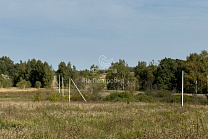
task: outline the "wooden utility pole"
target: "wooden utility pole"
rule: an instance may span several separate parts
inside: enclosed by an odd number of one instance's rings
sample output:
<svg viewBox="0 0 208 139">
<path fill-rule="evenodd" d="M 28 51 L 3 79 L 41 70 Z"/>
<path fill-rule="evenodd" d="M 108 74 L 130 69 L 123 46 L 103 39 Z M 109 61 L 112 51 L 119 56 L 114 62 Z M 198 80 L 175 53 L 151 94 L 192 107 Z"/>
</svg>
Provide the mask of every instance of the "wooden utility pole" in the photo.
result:
<svg viewBox="0 0 208 139">
<path fill-rule="evenodd" d="M 184 71 L 182 71 L 182 108 L 183 106 L 183 99 L 184 87 Z"/>
<path fill-rule="evenodd" d="M 85 102 L 87 103 L 86 99 L 85 98 L 82 94 L 81 92 L 76 85 L 72 79 L 71 80 L 72 82 L 82 97 Z"/>
<path fill-rule="evenodd" d="M 60 83 L 61 83 L 60 78 L 60 74 L 59 77 L 59 95 L 60 93 L 60 88 L 61 90 Z"/>
<path fill-rule="evenodd" d="M 70 89 L 71 80 L 69 76 L 69 103 L 71 101 L 70 99 L 71 95 L 70 97 L 71 94 Z"/>
<path fill-rule="evenodd" d="M 64 97 L 64 78 L 62 76 L 62 94 Z"/>
</svg>

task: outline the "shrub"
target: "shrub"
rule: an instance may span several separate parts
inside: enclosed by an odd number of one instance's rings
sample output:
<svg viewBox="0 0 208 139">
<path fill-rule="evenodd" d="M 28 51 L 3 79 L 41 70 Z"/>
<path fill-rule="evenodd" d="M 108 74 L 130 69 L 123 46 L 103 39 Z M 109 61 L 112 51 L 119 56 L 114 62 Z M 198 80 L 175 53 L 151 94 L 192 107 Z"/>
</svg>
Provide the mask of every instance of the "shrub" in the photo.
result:
<svg viewBox="0 0 208 139">
<path fill-rule="evenodd" d="M 73 93 L 71 96 L 71 100 L 74 101 L 82 101 L 83 100 L 82 96 L 78 93 Z M 86 93 L 82 93 L 82 94 L 85 98 L 86 100 L 90 100 L 90 95 Z"/>
<path fill-rule="evenodd" d="M 36 81 L 35 86 L 36 88 L 40 89 L 41 85 L 41 82 L 40 81 Z"/>
<path fill-rule="evenodd" d="M 26 88 L 30 88 L 31 87 L 31 83 L 32 82 L 28 81 L 26 83 Z"/>
<path fill-rule="evenodd" d="M 53 93 L 49 95 L 48 100 L 54 102 L 58 101 L 60 97 L 59 94 L 55 93 Z"/>
<path fill-rule="evenodd" d="M 120 92 L 122 93 L 118 92 L 114 92 L 114 93 L 109 94 L 111 95 L 106 96 L 104 100 L 108 101 L 119 102 L 127 102 L 128 103 L 132 101 L 133 99 L 133 97 L 131 93 L 127 92 Z"/>
<path fill-rule="evenodd" d="M 62 101 L 67 102 L 69 100 L 69 96 L 67 95 L 61 96 L 63 95 L 58 95 L 58 99 Z"/>
<path fill-rule="evenodd" d="M 171 96 L 171 92 L 166 90 L 157 90 L 159 91 L 145 92 L 146 95 L 150 95 L 157 98 L 170 97 Z"/>
<path fill-rule="evenodd" d="M 16 86 L 22 89 L 28 88 L 32 86 L 31 85 L 30 81 L 28 81 L 21 79 L 20 82 L 17 83 Z"/>
<path fill-rule="evenodd" d="M 35 96 L 33 98 L 34 101 L 41 101 L 42 99 L 40 92 L 36 92 Z"/>
<path fill-rule="evenodd" d="M 1 76 L 0 74 L 0 87 L 3 88 L 7 88 L 12 86 L 12 82 L 9 77 L 10 76 L 6 75 L 2 74 Z"/>
<path fill-rule="evenodd" d="M 176 103 L 181 103 L 182 101 L 182 96 L 180 95 L 174 95 L 172 98 L 171 102 Z M 193 103 L 193 99 L 194 100 L 193 96 L 190 96 L 184 95 L 184 103 Z"/>
<path fill-rule="evenodd" d="M 139 94 L 134 97 L 134 101 L 139 102 L 156 102 L 156 99 L 149 95 L 143 94 Z"/>
<path fill-rule="evenodd" d="M 88 96 L 90 97 L 87 99 L 94 101 L 101 101 L 102 99 L 101 95 L 99 94 L 101 93 L 94 93 Z"/>
</svg>

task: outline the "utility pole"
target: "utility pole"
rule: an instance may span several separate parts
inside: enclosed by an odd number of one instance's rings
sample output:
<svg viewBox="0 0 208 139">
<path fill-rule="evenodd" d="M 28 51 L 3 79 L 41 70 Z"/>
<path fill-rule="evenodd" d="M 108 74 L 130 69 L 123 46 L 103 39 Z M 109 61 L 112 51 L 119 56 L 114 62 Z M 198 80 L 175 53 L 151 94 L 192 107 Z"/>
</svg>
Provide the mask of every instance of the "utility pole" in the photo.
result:
<svg viewBox="0 0 208 139">
<path fill-rule="evenodd" d="M 198 82 L 196 78 L 196 82 L 195 85 L 196 83 L 195 94 L 195 103 L 197 103 L 197 99 L 198 87 Z"/>
<path fill-rule="evenodd" d="M 71 95 L 70 97 L 71 93 L 70 90 L 71 80 L 69 76 L 69 103 L 71 101 L 70 99 Z"/>
<path fill-rule="evenodd" d="M 64 78 L 62 76 L 62 94 L 64 97 Z"/>
<path fill-rule="evenodd" d="M 182 71 L 182 108 L 183 106 L 183 99 L 184 87 L 184 71 Z"/>
<path fill-rule="evenodd" d="M 59 95 L 60 93 L 60 87 L 61 89 L 60 85 L 61 81 L 60 80 L 60 74 L 59 77 Z"/>
<path fill-rule="evenodd" d="M 206 63 L 206 68 L 207 80 L 207 95 L 208 93 L 208 63 Z"/>
<path fill-rule="evenodd" d="M 86 99 L 85 98 L 82 94 L 80 90 L 79 90 L 77 86 L 71 78 L 71 80 L 72 82 L 82 97 L 85 102 L 87 103 Z"/>
</svg>

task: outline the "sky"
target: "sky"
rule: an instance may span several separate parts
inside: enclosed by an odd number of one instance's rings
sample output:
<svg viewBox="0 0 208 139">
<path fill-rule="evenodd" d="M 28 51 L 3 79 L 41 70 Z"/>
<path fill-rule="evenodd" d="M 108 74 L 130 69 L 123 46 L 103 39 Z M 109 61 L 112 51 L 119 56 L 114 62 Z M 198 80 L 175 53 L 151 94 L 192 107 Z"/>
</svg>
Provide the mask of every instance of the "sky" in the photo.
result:
<svg viewBox="0 0 208 139">
<path fill-rule="evenodd" d="M 0 0 L 0 56 L 9 56 L 16 64 L 21 60 L 26 61 L 33 58 L 48 62 L 56 70 L 61 61 L 68 63 L 69 61 L 80 70 L 85 69 L 89 69 L 92 64 L 98 65 L 101 69 L 102 67 L 99 62 L 99 57 L 102 55 L 106 56 L 106 59 L 113 59 L 113 62 L 117 62 L 120 59 L 125 59 L 129 66 L 136 66 L 139 61 L 146 61 L 147 63 L 153 60 L 157 63 L 160 60 L 166 57 L 176 59 L 185 59 L 191 53 L 199 53 L 203 50 L 208 50 L 208 26 L 208 0 L 115 0 L 29 0 Z"/>
</svg>

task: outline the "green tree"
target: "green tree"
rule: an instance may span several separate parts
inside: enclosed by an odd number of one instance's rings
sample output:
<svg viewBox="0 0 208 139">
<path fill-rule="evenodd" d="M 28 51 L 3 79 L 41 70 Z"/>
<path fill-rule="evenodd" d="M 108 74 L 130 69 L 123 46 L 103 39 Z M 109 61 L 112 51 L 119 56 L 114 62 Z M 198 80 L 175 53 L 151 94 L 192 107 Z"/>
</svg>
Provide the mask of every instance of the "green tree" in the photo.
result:
<svg viewBox="0 0 208 139">
<path fill-rule="evenodd" d="M 126 86 L 127 87 L 130 80 L 130 73 L 127 63 L 123 60 L 119 60 L 119 62 L 113 63 L 112 64 L 110 68 L 108 70 L 107 74 L 106 79 L 108 83 L 107 84 L 107 88 L 110 90 L 117 90 L 121 89 L 124 90 Z"/>
<path fill-rule="evenodd" d="M 135 69 L 134 72 L 136 78 L 138 83 L 137 86 L 138 84 L 138 89 L 141 90 L 147 90 L 151 91 L 153 88 L 153 84 L 155 80 L 155 76 L 157 68 L 157 67 L 154 62 L 155 61 L 151 61 L 149 65 L 147 66 L 146 62 L 142 61 L 139 61 L 138 64 Z"/>
<path fill-rule="evenodd" d="M 8 57 L 4 56 L 0 58 L 0 75 L 2 74 L 6 76 L 6 75 L 9 76 L 9 80 L 7 80 L 3 79 L 5 80 L 0 83 L 3 84 L 4 87 L 8 86 L 7 87 L 13 86 L 12 85 L 14 80 L 14 76 L 16 72 L 16 68 L 14 62 Z"/>
<path fill-rule="evenodd" d="M 146 83 L 147 85 L 147 89 L 150 90 L 150 93 L 153 89 L 153 85 L 156 77 L 155 76 L 157 70 L 157 66 L 155 65 L 154 61 L 151 61 L 148 67 L 147 68 L 147 79 Z M 155 87 L 154 89 L 156 89 Z"/>
<path fill-rule="evenodd" d="M 29 88 L 31 87 L 31 85 L 30 81 L 27 81 L 23 79 L 21 79 L 20 82 L 18 82 L 16 86 L 22 89 Z"/>
<path fill-rule="evenodd" d="M 57 74 L 58 76 L 61 75 L 59 76 L 64 78 L 64 86 L 67 86 L 68 81 L 69 77 L 69 73 L 67 68 L 69 65 L 69 63 L 67 67 L 65 62 L 61 62 L 58 67 Z M 62 87 L 62 83 L 61 81 L 61 85 Z"/>
<path fill-rule="evenodd" d="M 20 61 L 20 63 L 16 65 L 17 69 L 17 71 L 15 75 L 14 82 L 15 86 L 21 79 L 29 80 L 29 77 L 27 76 L 29 76 L 27 72 L 27 69 L 26 64 L 27 66 L 26 62 L 24 62 Z"/>
<path fill-rule="evenodd" d="M 16 71 L 14 63 L 9 57 L 4 56 L 0 58 L 0 74 L 8 75 L 10 78 L 13 77 L 14 77 Z"/>
<path fill-rule="evenodd" d="M 9 76 L 7 75 L 1 74 L 0 77 L 0 87 L 3 88 L 7 88 L 12 86 L 12 82 Z"/>
<path fill-rule="evenodd" d="M 148 71 L 146 62 L 142 61 L 139 61 L 138 64 L 135 69 L 135 76 L 137 79 L 138 85 L 138 89 L 141 90 L 145 90 L 145 82 L 147 81 L 147 77 Z"/>
<path fill-rule="evenodd" d="M 78 70 L 77 72 L 76 66 L 73 65 L 72 72 L 72 77 L 70 77 L 74 80 L 76 80 L 78 77 Z"/>
<path fill-rule="evenodd" d="M 177 92 L 181 92 L 182 88 L 182 71 L 185 71 L 186 67 L 186 61 L 184 60 L 176 59 L 177 69 L 176 74 L 175 72 L 176 82 L 176 90 Z"/>
<path fill-rule="evenodd" d="M 48 66 L 50 65 L 46 62 L 44 62 L 43 67 L 43 86 L 46 88 L 51 88 L 52 83 L 54 76 L 52 69 L 52 66 Z"/>
<path fill-rule="evenodd" d="M 207 69 L 208 53 L 206 51 L 202 51 L 201 54 L 193 53 L 188 56 L 187 59 L 185 71 L 185 88 L 186 92 L 194 92 L 196 95 L 199 92 L 204 93 L 202 92 L 206 92 L 207 84 Z"/>
<path fill-rule="evenodd" d="M 59 76 L 59 75 L 64 78 L 64 86 L 68 86 L 69 82 L 69 77 L 75 81 L 76 83 L 77 74 L 78 74 L 75 66 L 74 65 L 72 69 L 71 65 L 72 66 L 70 62 L 68 62 L 67 66 L 65 62 L 61 62 L 58 67 L 58 69 L 56 73 L 57 73 L 57 76 Z M 62 83 L 61 84 L 62 86 Z"/>
<path fill-rule="evenodd" d="M 104 87 L 105 86 L 103 82 L 99 82 L 100 78 L 99 80 L 99 67 L 93 64 L 90 68 L 89 78 L 91 81 L 91 90 L 89 90 L 93 93 L 95 94 L 93 95 L 97 95 L 97 93 L 101 91 Z"/>
<path fill-rule="evenodd" d="M 176 88 L 176 86 L 177 80 L 175 75 L 177 70 L 177 65 L 176 60 L 174 60 L 170 58 L 166 58 L 161 60 L 159 66 L 158 64 L 157 70 L 156 81 L 159 89 L 170 90 L 172 90 Z"/>
<path fill-rule="evenodd" d="M 41 82 L 40 81 L 36 81 L 35 87 L 36 86 L 39 90 L 41 86 Z"/>
</svg>

